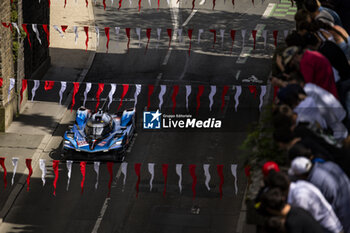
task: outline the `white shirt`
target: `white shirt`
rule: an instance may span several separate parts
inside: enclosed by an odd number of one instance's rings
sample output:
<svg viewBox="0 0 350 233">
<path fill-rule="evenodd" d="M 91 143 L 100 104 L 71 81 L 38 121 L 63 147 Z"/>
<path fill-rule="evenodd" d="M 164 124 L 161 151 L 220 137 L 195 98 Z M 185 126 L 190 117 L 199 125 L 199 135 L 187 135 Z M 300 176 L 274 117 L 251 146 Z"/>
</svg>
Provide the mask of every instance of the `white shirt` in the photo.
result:
<svg viewBox="0 0 350 233">
<path fill-rule="evenodd" d="M 307 95 L 313 98 L 321 114 L 325 120 L 328 126 L 332 129 L 334 138 L 339 139 L 344 139 L 348 136 L 348 132 L 342 121 L 346 116 L 346 112 L 341 104 L 331 93 L 324 89 L 314 84 L 310 83 L 305 83 L 304 90 Z"/>
<path fill-rule="evenodd" d="M 337 233 L 342 232 L 343 228 L 339 220 L 333 210 L 331 206 L 324 197 L 318 188 L 312 184 L 303 180 L 299 180 L 295 182 L 291 182 L 289 189 L 288 198 L 288 203 L 293 206 L 302 208 L 310 213 L 317 222 L 319 222 L 322 227 L 333 233 Z"/>
<path fill-rule="evenodd" d="M 293 110 L 297 115 L 297 123 L 302 122 L 308 122 L 314 125 L 315 121 L 324 129 L 328 128 L 327 127 L 327 124 L 325 120 L 322 116 L 313 98 L 308 96 L 296 106 Z"/>
</svg>

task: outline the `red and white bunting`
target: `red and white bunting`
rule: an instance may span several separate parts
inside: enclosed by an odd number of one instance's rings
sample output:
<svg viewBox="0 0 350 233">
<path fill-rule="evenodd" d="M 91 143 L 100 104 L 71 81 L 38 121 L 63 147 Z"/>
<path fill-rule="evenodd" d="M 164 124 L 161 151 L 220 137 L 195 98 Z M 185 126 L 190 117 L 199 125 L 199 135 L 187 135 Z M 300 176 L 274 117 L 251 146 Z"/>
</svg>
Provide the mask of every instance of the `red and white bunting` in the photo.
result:
<svg viewBox="0 0 350 233">
<path fill-rule="evenodd" d="M 157 28 L 157 40 L 156 49 L 158 49 L 160 40 L 161 33 L 162 29 L 161 28 Z"/>
<path fill-rule="evenodd" d="M 111 84 L 111 89 L 108 95 L 109 101 L 108 105 L 108 109 L 110 109 L 110 104 L 111 104 L 113 100 L 113 96 L 116 90 L 117 85 L 115 84 Z"/>
<path fill-rule="evenodd" d="M 99 173 L 100 163 L 99 161 L 95 161 L 94 164 L 94 170 L 96 174 L 96 176 L 95 189 L 99 188 L 98 187 L 99 181 Z"/>
<path fill-rule="evenodd" d="M 262 85 L 261 87 L 260 85 L 261 90 L 260 94 L 260 98 L 258 99 L 260 99 L 259 106 L 259 111 L 262 111 L 263 101 L 263 99 L 266 93 L 266 85 Z"/>
<path fill-rule="evenodd" d="M 32 161 L 32 159 L 28 159 L 27 157 L 26 162 L 26 166 L 28 170 L 28 175 L 26 180 L 27 186 L 27 191 L 29 191 L 30 183 L 30 179 L 32 175 L 33 172 L 31 163 Z"/>
<path fill-rule="evenodd" d="M 84 98 L 83 105 L 84 107 L 87 99 L 87 96 L 91 89 L 92 84 L 90 83 L 86 83 L 86 85 L 84 93 Z"/>
<path fill-rule="evenodd" d="M 42 173 L 41 177 L 43 185 L 44 186 L 46 182 L 46 179 L 45 179 L 47 172 L 45 161 L 47 160 L 43 159 L 40 159 L 39 162 L 39 167 Z"/>
<path fill-rule="evenodd" d="M 176 30 L 177 32 L 178 38 L 178 42 L 181 43 L 183 42 L 182 32 L 183 30 L 184 29 L 180 28 Z"/>
<path fill-rule="evenodd" d="M 8 91 L 8 101 L 9 101 L 11 96 L 11 92 L 15 85 L 16 80 L 14 78 L 10 78 L 10 83 Z"/>
<path fill-rule="evenodd" d="M 150 187 L 150 191 L 152 191 L 153 186 L 154 174 L 154 168 L 155 164 L 153 163 L 148 163 L 148 171 L 151 175 L 151 177 L 149 183 Z"/>
<path fill-rule="evenodd" d="M 96 45 L 97 49 L 99 46 L 100 32 L 98 26 L 95 26 L 96 40 L 97 40 Z"/>
<path fill-rule="evenodd" d="M 63 94 L 66 89 L 67 83 L 65 81 L 61 81 L 61 87 L 59 92 L 59 96 L 60 100 L 59 98 L 59 103 L 61 106 L 62 102 Z"/>
<path fill-rule="evenodd" d="M 239 104 L 239 96 L 240 96 L 242 91 L 242 87 L 240 86 L 235 86 L 236 90 L 235 97 L 234 95 L 235 103 L 235 110 L 237 113 L 237 109 Z"/>
<path fill-rule="evenodd" d="M 72 171 L 72 166 L 73 162 L 72 160 L 68 160 L 66 161 L 67 175 L 67 181 L 66 190 L 68 191 L 70 183 Z"/>
<path fill-rule="evenodd" d="M 222 104 L 221 105 L 220 110 L 221 108 L 221 112 L 223 112 L 223 109 L 225 105 L 225 97 L 228 91 L 229 87 L 230 86 L 225 85 L 223 88 L 221 99 Z"/>
<path fill-rule="evenodd" d="M 211 89 L 208 98 L 209 96 L 209 108 L 211 112 L 212 110 L 212 106 L 214 102 L 214 99 L 213 98 L 216 93 L 216 86 L 212 85 L 211 84 L 210 89 Z"/>
<path fill-rule="evenodd" d="M 135 87 L 134 100 L 135 100 L 134 104 L 134 108 L 136 108 L 138 96 L 139 95 L 141 91 L 141 86 L 142 88 L 141 84 L 136 84 Z"/>
<path fill-rule="evenodd" d="M 36 37 L 40 44 L 42 44 L 42 41 L 41 41 L 39 32 L 37 26 L 37 24 L 32 24 L 32 29 L 36 35 Z"/>
<path fill-rule="evenodd" d="M 58 181 L 59 173 L 58 167 L 59 165 L 59 160 L 53 160 L 53 169 L 55 176 L 53 183 L 54 190 L 53 193 L 54 197 L 56 195 L 57 181 Z"/>
<path fill-rule="evenodd" d="M 24 92 L 27 88 L 27 79 L 22 79 L 22 85 L 20 93 L 20 105 L 22 103 L 23 99 L 23 94 Z M 1 88 L 1 84 L 0 86 Z"/>
<path fill-rule="evenodd" d="M 235 179 L 234 185 L 235 187 L 235 193 L 237 196 L 238 191 L 237 178 L 237 164 L 231 164 L 231 172 Z"/>
<path fill-rule="evenodd" d="M 7 175 L 7 170 L 5 164 L 5 157 L 0 157 L 0 165 L 2 168 L 4 173 L 3 175 L 4 185 L 5 190 L 7 186 L 7 177 L 6 179 Z"/>
<path fill-rule="evenodd" d="M 217 30 L 213 29 L 208 30 L 212 33 L 213 33 L 213 49 L 215 47 L 216 41 L 216 31 Z"/>
<path fill-rule="evenodd" d="M 200 44 L 201 36 L 201 35 L 204 31 L 204 29 L 199 29 L 198 32 L 198 38 L 197 43 Z"/>
<path fill-rule="evenodd" d="M 11 181 L 11 185 L 15 184 L 14 183 L 14 179 L 16 174 L 18 163 L 19 158 L 17 157 L 13 157 L 12 160 L 13 169 L 13 173 Z"/>
<path fill-rule="evenodd" d="M 242 48 L 246 47 L 245 46 L 245 42 L 246 32 L 248 30 L 244 29 L 242 31 L 241 29 L 242 43 Z"/>
<path fill-rule="evenodd" d="M 185 86 L 186 88 L 186 108 L 188 112 L 188 98 L 191 93 L 192 89 L 191 85 L 187 85 Z"/>
<path fill-rule="evenodd" d="M 73 28 L 75 36 L 75 44 L 77 44 L 78 38 L 79 37 L 78 32 L 78 27 L 77 26 L 73 26 Z"/>
<path fill-rule="evenodd" d="M 176 103 L 176 97 L 179 91 L 179 87 L 178 85 L 174 85 L 173 88 L 173 93 L 171 98 L 172 98 L 173 105 L 172 110 L 173 114 L 175 113 Z"/>
<path fill-rule="evenodd" d="M 176 164 L 176 173 L 179 177 L 178 184 L 180 194 L 182 191 L 182 170 L 183 164 Z"/>
<path fill-rule="evenodd" d="M 148 111 L 151 105 L 151 96 L 154 90 L 154 85 L 150 85 L 152 84 L 148 85 L 148 89 L 147 102 L 147 111 Z"/>
<path fill-rule="evenodd" d="M 160 92 L 158 96 L 159 102 L 159 109 L 160 111 L 163 103 L 163 97 L 166 92 L 166 85 L 160 85 Z"/>
<path fill-rule="evenodd" d="M 201 103 L 200 104 L 200 99 L 204 91 L 204 85 L 199 85 L 198 88 L 198 92 L 196 97 L 197 103 L 196 112 L 198 115 L 198 111 L 200 107 Z"/>
<path fill-rule="evenodd" d="M 139 44 L 138 46 L 140 49 L 141 45 L 141 28 L 135 28 L 135 31 L 138 37 L 138 39 L 139 41 L 138 40 Z"/>
<path fill-rule="evenodd" d="M 232 42 L 231 49 L 231 55 L 232 53 L 232 52 L 234 44 L 235 38 L 236 30 L 231 30 L 230 33 L 231 38 Z"/>
<path fill-rule="evenodd" d="M 209 171 L 210 165 L 208 164 L 203 164 L 203 168 L 205 177 L 205 185 L 207 188 L 209 192 L 210 190 L 210 188 L 209 183 L 211 179 L 211 176 Z"/>
<path fill-rule="evenodd" d="M 128 164 L 127 162 L 123 162 L 122 164 L 121 162 L 121 171 L 124 177 L 123 180 L 123 189 L 124 189 L 126 182 L 127 174 L 127 170 Z"/>
</svg>

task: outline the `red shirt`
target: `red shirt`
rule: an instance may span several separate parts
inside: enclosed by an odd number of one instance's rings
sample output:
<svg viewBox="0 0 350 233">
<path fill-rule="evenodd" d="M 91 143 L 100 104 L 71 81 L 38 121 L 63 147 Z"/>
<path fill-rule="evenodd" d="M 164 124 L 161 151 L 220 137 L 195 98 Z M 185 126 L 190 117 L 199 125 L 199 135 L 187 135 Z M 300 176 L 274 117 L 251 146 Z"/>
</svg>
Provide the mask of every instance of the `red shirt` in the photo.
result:
<svg viewBox="0 0 350 233">
<path fill-rule="evenodd" d="M 337 91 L 334 77 L 332 67 L 330 63 L 327 58 L 320 53 L 315 51 L 306 50 L 304 53 L 300 62 L 300 70 L 303 76 L 306 83 L 311 83 L 315 84 L 320 87 L 321 87 L 331 93 L 337 98 L 339 99 Z"/>
</svg>

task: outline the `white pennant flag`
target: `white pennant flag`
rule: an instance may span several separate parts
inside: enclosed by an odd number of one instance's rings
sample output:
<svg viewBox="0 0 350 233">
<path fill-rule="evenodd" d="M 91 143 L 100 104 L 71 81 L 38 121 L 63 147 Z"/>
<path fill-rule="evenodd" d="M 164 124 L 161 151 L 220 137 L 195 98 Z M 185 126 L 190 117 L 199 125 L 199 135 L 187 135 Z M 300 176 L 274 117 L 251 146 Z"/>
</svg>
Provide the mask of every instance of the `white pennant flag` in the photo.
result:
<svg viewBox="0 0 350 233">
<path fill-rule="evenodd" d="M 40 44 L 42 44 L 40 37 L 40 36 L 39 32 L 37 28 L 37 24 L 32 24 L 32 28 L 36 35 L 36 37 Z"/>
<path fill-rule="evenodd" d="M 123 162 L 122 164 L 121 162 L 121 171 L 124 177 L 123 182 L 123 187 L 125 186 L 127 175 L 127 168 L 128 164 L 127 162 Z"/>
<path fill-rule="evenodd" d="M 199 29 L 198 34 L 198 42 L 196 43 L 200 44 L 201 36 L 201 34 L 205 31 L 203 29 Z"/>
<path fill-rule="evenodd" d="M 77 44 L 78 36 L 78 27 L 77 26 L 73 26 L 75 35 L 75 44 Z"/>
<path fill-rule="evenodd" d="M 235 179 L 235 184 L 234 182 L 235 186 L 235 192 L 236 196 L 238 192 L 237 179 L 237 164 L 231 164 L 231 169 L 232 175 L 233 175 Z"/>
<path fill-rule="evenodd" d="M 116 47 L 118 47 L 119 35 L 120 31 L 120 27 L 115 27 L 116 37 Z"/>
<path fill-rule="evenodd" d="M 284 39 L 286 39 L 289 33 L 289 30 L 284 30 Z"/>
<path fill-rule="evenodd" d="M 95 26 L 96 35 L 97 39 L 96 37 L 97 41 L 96 44 L 97 42 L 96 47 L 99 47 L 99 42 L 100 32 L 98 26 Z"/>
<path fill-rule="evenodd" d="M 47 172 L 45 163 L 45 159 L 40 159 L 39 161 L 39 165 L 41 172 L 42 170 L 42 175 L 41 177 L 43 184 L 44 187 L 46 181 L 45 178 Z"/>
<path fill-rule="evenodd" d="M 159 44 L 160 40 L 161 33 L 162 29 L 161 28 L 157 28 L 157 41 L 156 48 L 158 49 Z"/>
<path fill-rule="evenodd" d="M 151 8 L 151 0 L 148 0 L 149 5 Z"/>
<path fill-rule="evenodd" d="M 93 84 L 89 83 L 86 83 L 86 87 L 84 93 L 84 98 L 83 105 L 85 108 L 85 104 L 87 99 L 87 95 L 90 91 L 91 89 L 91 85 Z"/>
<path fill-rule="evenodd" d="M 239 96 L 240 96 L 242 91 L 242 87 L 240 86 L 235 86 L 236 90 L 235 97 L 234 95 L 235 103 L 235 110 L 237 113 L 237 108 L 239 104 Z"/>
<path fill-rule="evenodd" d="M 12 23 L 13 27 L 15 27 L 17 31 L 18 35 L 20 35 L 20 30 L 17 24 L 18 23 Z"/>
<path fill-rule="evenodd" d="M 12 160 L 12 164 L 14 168 L 13 171 L 13 173 L 11 181 L 11 185 L 15 184 L 14 183 L 14 180 L 17 168 L 19 158 L 17 157 L 13 157 Z"/>
<path fill-rule="evenodd" d="M 166 85 L 160 85 L 161 89 L 158 97 L 159 99 L 159 108 L 161 111 L 161 109 L 163 102 L 163 97 L 166 91 Z"/>
<path fill-rule="evenodd" d="M 206 1 L 207 0 L 200 0 L 202 1 L 198 4 L 200 5 L 204 5 Z"/>
<path fill-rule="evenodd" d="M 66 190 L 68 191 L 71 177 L 72 167 L 73 161 L 71 160 L 67 160 L 66 162 L 66 166 L 68 171 L 67 176 L 68 177 L 67 182 Z"/>
<path fill-rule="evenodd" d="M 244 48 L 245 44 L 245 43 L 246 29 L 242 29 L 244 30 L 241 30 L 242 38 L 242 48 Z"/>
<path fill-rule="evenodd" d="M 212 110 L 212 106 L 214 102 L 213 98 L 216 93 L 216 86 L 212 85 L 211 86 L 210 85 L 211 89 L 209 96 L 209 98 L 210 104 L 209 102 L 210 111 Z"/>
<path fill-rule="evenodd" d="M 170 5 L 170 0 L 167 0 L 167 3 L 169 7 Z"/>
<path fill-rule="evenodd" d="M 94 163 L 94 170 L 96 174 L 96 178 L 95 189 L 99 188 L 98 187 L 98 185 L 99 181 L 98 183 L 99 179 L 99 172 L 100 162 L 96 161 Z"/>
<path fill-rule="evenodd" d="M 32 100 L 33 102 L 33 100 L 35 96 L 36 91 L 39 87 L 40 83 L 39 80 L 34 80 L 34 85 L 31 92 L 32 94 L 31 102 Z"/>
<path fill-rule="evenodd" d="M 10 83 L 8 93 L 8 102 L 10 100 L 11 92 L 12 88 L 13 89 L 15 85 L 15 79 L 14 78 L 10 78 Z"/>
<path fill-rule="evenodd" d="M 63 31 L 56 25 L 53 25 L 53 28 L 58 32 L 59 32 L 60 35 L 63 39 L 64 37 Z"/>
<path fill-rule="evenodd" d="M 139 47 L 141 47 L 141 28 L 136 28 L 135 30 L 139 40 Z"/>
<path fill-rule="evenodd" d="M 132 4 L 132 0 L 129 0 L 129 6 L 133 5 Z"/>
<path fill-rule="evenodd" d="M 176 164 L 176 173 L 179 177 L 179 179 L 178 183 L 180 194 L 182 191 L 182 168 L 183 164 Z"/>
<path fill-rule="evenodd" d="M 191 88 L 192 90 L 191 85 L 187 85 L 185 86 L 186 88 L 186 108 L 188 112 L 188 98 L 191 93 Z"/>
<path fill-rule="evenodd" d="M 266 92 L 266 85 L 262 85 L 261 88 L 260 98 L 259 111 L 263 110 L 262 109 L 263 103 L 263 97 L 265 96 Z"/>
<path fill-rule="evenodd" d="M 111 89 L 108 95 L 109 98 L 108 109 L 110 109 L 110 104 L 112 103 L 114 92 L 115 94 L 116 88 L 116 84 L 111 84 Z"/>
<path fill-rule="evenodd" d="M 135 102 L 134 103 L 134 108 L 136 109 L 138 95 L 140 94 L 141 90 L 141 84 L 136 84 L 135 86 L 136 90 L 135 88 L 134 98 Z"/>
<path fill-rule="evenodd" d="M 182 28 L 178 29 L 177 28 L 178 40 L 180 44 L 182 41 Z"/>
<path fill-rule="evenodd" d="M 267 30 L 263 30 L 262 35 L 264 39 L 264 47 L 266 50 L 267 40 Z"/>
<path fill-rule="evenodd" d="M 224 29 L 220 29 L 221 45 L 222 49 L 223 48 L 224 40 L 224 34 L 225 30 Z"/>
<path fill-rule="evenodd" d="M 60 96 L 59 104 L 61 105 L 63 94 L 66 89 L 66 82 L 65 81 L 61 81 L 61 88 L 59 92 L 59 98 Z"/>
<path fill-rule="evenodd" d="M 209 192 L 210 190 L 209 184 L 211 177 L 209 170 L 210 165 L 208 164 L 203 164 L 204 174 L 206 178 L 205 180 L 205 184 L 208 190 Z"/>
<path fill-rule="evenodd" d="M 148 170 L 151 175 L 150 184 L 149 182 L 150 186 L 150 191 L 152 191 L 153 182 L 154 176 L 154 168 L 155 164 L 153 163 L 148 163 Z"/>
<path fill-rule="evenodd" d="M 114 1 L 112 0 L 111 1 L 111 5 L 113 6 Z"/>
</svg>

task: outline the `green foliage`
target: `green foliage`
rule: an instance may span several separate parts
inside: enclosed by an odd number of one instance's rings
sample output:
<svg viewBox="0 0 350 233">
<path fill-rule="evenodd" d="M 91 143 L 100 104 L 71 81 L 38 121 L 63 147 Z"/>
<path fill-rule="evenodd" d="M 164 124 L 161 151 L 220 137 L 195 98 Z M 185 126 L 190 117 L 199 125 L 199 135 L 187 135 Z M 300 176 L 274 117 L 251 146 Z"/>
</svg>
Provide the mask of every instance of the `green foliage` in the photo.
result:
<svg viewBox="0 0 350 233">
<path fill-rule="evenodd" d="M 249 159 L 251 161 L 255 161 L 259 162 L 262 161 L 272 160 L 280 164 L 285 164 L 287 158 L 284 152 L 279 149 L 278 146 L 273 139 L 272 114 L 272 106 L 268 106 L 262 113 L 260 121 L 252 126 L 247 137 L 241 146 L 240 149 L 247 151 L 250 154 Z"/>
</svg>

